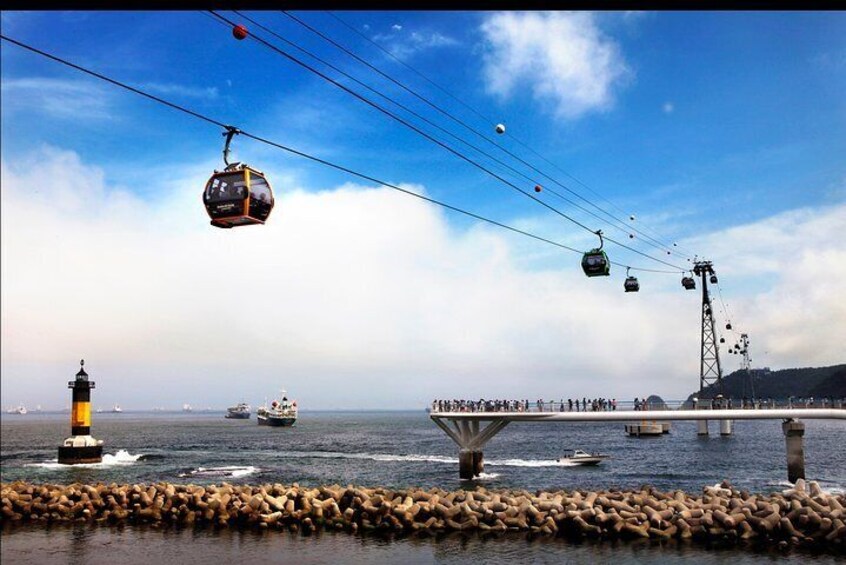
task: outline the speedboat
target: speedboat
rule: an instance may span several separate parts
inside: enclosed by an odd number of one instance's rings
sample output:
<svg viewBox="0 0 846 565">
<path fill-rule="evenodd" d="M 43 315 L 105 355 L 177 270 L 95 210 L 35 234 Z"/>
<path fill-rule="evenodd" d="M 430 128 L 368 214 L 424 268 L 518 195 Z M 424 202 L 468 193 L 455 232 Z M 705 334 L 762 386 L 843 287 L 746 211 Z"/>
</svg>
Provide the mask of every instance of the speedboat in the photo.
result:
<svg viewBox="0 0 846 565">
<path fill-rule="evenodd" d="M 578 465 L 597 465 L 602 461 L 609 458 L 610 456 L 603 454 L 592 454 L 579 449 L 573 450 L 565 450 L 564 454 L 556 461 L 560 463 L 567 462 Z"/>
</svg>

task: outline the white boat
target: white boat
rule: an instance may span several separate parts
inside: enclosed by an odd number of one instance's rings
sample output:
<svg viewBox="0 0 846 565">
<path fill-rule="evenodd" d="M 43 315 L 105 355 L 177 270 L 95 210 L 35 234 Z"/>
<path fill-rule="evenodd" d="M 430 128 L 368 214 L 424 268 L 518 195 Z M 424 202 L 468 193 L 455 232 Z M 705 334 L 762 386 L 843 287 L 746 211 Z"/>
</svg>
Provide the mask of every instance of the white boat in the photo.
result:
<svg viewBox="0 0 846 565">
<path fill-rule="evenodd" d="M 226 413 L 225 418 L 230 419 L 249 419 L 251 414 L 251 408 L 249 404 L 242 402 L 234 406 L 228 408 Z"/>
<path fill-rule="evenodd" d="M 25 406 L 21 403 L 17 408 L 14 408 L 9 411 L 11 413 L 21 415 L 26 415 L 28 411 L 27 410 Z"/>
<path fill-rule="evenodd" d="M 192 408 L 189 403 L 185 403 L 182 408 L 183 412 L 192 412 Z"/>
<path fill-rule="evenodd" d="M 266 399 L 264 405 L 257 410 L 257 424 L 262 425 L 278 427 L 292 427 L 297 420 L 298 414 L 297 400 L 290 401 L 287 397 L 285 390 L 281 390 L 282 395 L 281 400 L 273 400 L 269 408 Z"/>
<path fill-rule="evenodd" d="M 115 413 L 119 413 L 123 412 L 123 411 L 119 404 L 115 404 L 111 412 Z"/>
<path fill-rule="evenodd" d="M 579 465 L 597 465 L 602 461 L 609 458 L 609 455 L 599 454 L 592 454 L 579 449 L 573 450 L 565 450 L 564 454 L 556 462 L 568 462 Z"/>
</svg>

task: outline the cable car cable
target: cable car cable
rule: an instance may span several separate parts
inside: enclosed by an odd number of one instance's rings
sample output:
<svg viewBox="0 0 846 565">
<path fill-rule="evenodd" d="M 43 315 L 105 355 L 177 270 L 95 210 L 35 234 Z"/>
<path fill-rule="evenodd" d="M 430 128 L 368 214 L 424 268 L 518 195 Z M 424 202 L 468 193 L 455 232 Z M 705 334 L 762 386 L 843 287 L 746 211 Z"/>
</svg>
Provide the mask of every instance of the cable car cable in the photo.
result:
<svg viewBox="0 0 846 565">
<path fill-rule="evenodd" d="M 557 180 L 545 173 L 466 123 L 435 104 L 406 85 L 382 71 L 347 48 L 289 12 L 282 9 L 282 13 L 303 27 L 315 34 L 401 88 L 405 90 L 425 103 L 486 141 L 533 170 L 608 216 L 613 220 L 621 224 L 627 232 L 634 231 L 644 237 L 644 241 L 652 241 L 654 245 L 664 250 L 669 250 L 673 247 L 679 248 L 677 244 L 667 245 L 647 234 L 627 224 Z M 512 139 L 583 186 L 597 196 L 614 205 L 578 179 L 568 173 L 535 151 L 515 137 L 509 134 Z M 407 64 L 403 64 L 472 111 L 488 123 L 494 123 L 491 119 L 485 116 L 444 89 Z M 348 24 L 330 12 L 327 13 L 396 59 L 392 54 L 353 28 Z M 683 257 L 688 258 L 685 253 L 674 253 Z M 628 215 L 617 207 L 624 215 Z"/>
<path fill-rule="evenodd" d="M 240 135 L 352 175 L 398 191 L 467 216 L 569 251 L 581 254 L 582 251 L 566 245 L 497 221 L 429 197 L 419 194 L 346 167 L 312 155 L 245 131 L 239 129 Z M 41 50 L 0 33 L 0 39 L 7 41 L 29 51 L 124 89 L 188 115 L 227 130 L 233 127 L 185 107 L 149 93 Z M 636 267 L 631 269 L 645 272 L 675 274 L 679 271 L 673 271 Z M 612 263 L 623 267 L 623 263 Z"/>
<path fill-rule="evenodd" d="M 426 118 L 411 108 L 372 87 L 327 61 L 295 43 L 287 39 L 266 26 L 237 10 L 232 11 L 245 20 L 294 48 L 332 69 L 347 78 L 386 100 L 408 112 L 426 123 L 501 165 L 529 182 L 539 186 L 540 183 L 490 153 Z M 631 237 L 631 230 L 619 227 L 588 209 L 569 199 L 552 189 L 547 187 L 549 192 L 587 214 L 623 232 Z M 665 247 L 650 242 L 645 239 L 646 243 L 663 251 Z M 218 23 L 229 28 L 229 24 L 213 18 Z M 205 12 L 203 12 L 206 16 L 213 17 Z"/>
<path fill-rule="evenodd" d="M 491 171 L 481 164 L 432 136 L 406 120 L 383 107 L 294 56 L 257 35 L 252 33 L 249 37 L 336 86 L 377 110 L 399 122 L 460 158 L 545 207 L 589 232 L 596 233 L 592 229 L 536 197 L 532 194 Z M 652 256 L 610 238 L 605 238 L 609 241 L 630 251 L 683 272 L 683 268 L 658 258 Z M 236 23 L 210 9 L 210 13 L 234 27 Z"/>
</svg>

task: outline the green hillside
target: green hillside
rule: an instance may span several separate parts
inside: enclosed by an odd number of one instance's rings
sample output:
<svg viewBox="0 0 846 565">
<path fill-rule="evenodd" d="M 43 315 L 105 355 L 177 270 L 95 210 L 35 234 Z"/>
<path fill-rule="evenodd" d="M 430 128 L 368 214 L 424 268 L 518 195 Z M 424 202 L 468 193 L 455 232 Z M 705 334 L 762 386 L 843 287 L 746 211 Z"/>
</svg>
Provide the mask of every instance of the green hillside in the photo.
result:
<svg viewBox="0 0 846 565">
<path fill-rule="evenodd" d="M 723 394 L 732 398 L 753 397 L 762 398 L 784 399 L 790 396 L 799 397 L 829 397 L 842 398 L 846 397 L 846 364 L 825 367 L 813 368 L 796 368 L 771 371 L 767 369 L 752 369 L 749 375 L 741 369 L 723 377 Z M 716 385 L 711 385 L 701 394 L 697 391 L 688 396 L 689 401 L 694 395 L 703 398 L 711 398 L 720 392 Z"/>
</svg>

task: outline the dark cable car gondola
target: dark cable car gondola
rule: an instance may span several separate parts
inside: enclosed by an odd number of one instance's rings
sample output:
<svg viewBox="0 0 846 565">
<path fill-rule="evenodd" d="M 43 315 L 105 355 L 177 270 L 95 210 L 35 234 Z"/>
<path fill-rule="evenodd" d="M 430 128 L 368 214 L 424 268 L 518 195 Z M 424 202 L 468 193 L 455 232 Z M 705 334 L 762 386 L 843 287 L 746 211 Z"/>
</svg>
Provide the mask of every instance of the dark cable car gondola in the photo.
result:
<svg viewBox="0 0 846 565">
<path fill-rule="evenodd" d="M 732 327 L 731 323 L 727 323 L 725 327 L 726 327 L 726 330 L 732 330 Z"/>
<path fill-rule="evenodd" d="M 625 292 L 639 292 L 639 282 L 637 278 L 629 275 L 630 267 L 627 267 L 627 273 L 626 271 L 627 277 L 624 283 L 624 288 Z"/>
<path fill-rule="evenodd" d="M 600 246 L 584 253 L 581 264 L 584 272 L 588 277 L 603 276 L 609 276 L 610 272 L 610 262 L 606 254 L 602 249 L 603 245 L 602 233 L 599 229 L 596 233 L 600 239 Z"/>
<path fill-rule="evenodd" d="M 721 337 L 719 341 L 721 342 L 719 343 L 725 343 L 725 338 L 723 337 Z"/>
<path fill-rule="evenodd" d="M 230 228 L 243 225 L 264 224 L 273 208 L 274 202 L 273 192 L 263 173 L 242 163 L 229 164 L 228 157 L 230 151 L 229 147 L 232 137 L 241 132 L 233 127 L 228 127 L 224 134 L 226 141 L 223 153 L 226 167 L 223 171 L 214 171 L 206 185 L 203 195 L 203 201 L 213 226 L 223 228 Z"/>
<path fill-rule="evenodd" d="M 681 281 L 681 283 L 686 290 L 693 290 L 696 288 L 695 281 L 692 277 L 683 277 Z"/>
<path fill-rule="evenodd" d="M 714 274 L 713 273 L 710 277 L 710 283 L 715 284 L 719 283 L 718 282 L 718 279 L 716 275 Z"/>
</svg>

